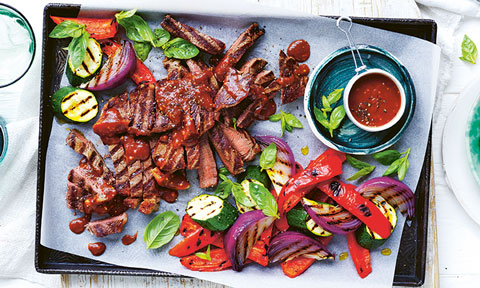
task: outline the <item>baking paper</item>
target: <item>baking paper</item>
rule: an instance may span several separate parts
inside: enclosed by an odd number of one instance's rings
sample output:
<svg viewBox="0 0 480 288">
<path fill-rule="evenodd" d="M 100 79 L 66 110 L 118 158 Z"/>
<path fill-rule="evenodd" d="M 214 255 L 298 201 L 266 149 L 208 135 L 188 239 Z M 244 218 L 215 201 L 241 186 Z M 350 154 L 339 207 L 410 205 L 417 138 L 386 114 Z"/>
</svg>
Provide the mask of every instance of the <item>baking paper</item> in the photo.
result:
<svg viewBox="0 0 480 288">
<path fill-rule="evenodd" d="M 77 166 L 81 157 L 64 143 L 70 128 L 79 129 L 96 145 L 101 154 L 108 154 L 107 148 L 91 130 L 92 123 L 75 125 L 58 123 L 54 120 L 47 152 L 42 222 L 41 244 L 50 248 L 122 266 L 145 268 L 191 276 L 235 287 L 303 287 L 324 285 L 328 287 L 391 287 L 404 220 L 400 212 L 397 227 L 392 235 L 382 247 L 372 251 L 372 272 L 365 280 L 359 277 L 350 257 L 343 261 L 318 261 L 303 274 L 295 279 L 286 278 L 279 265 L 264 267 L 257 265 L 247 265 L 241 273 L 230 270 L 211 273 L 189 271 L 181 265 L 178 258 L 168 255 L 168 250 L 184 238 L 178 235 L 170 244 L 155 250 L 147 250 L 143 240 L 143 231 L 148 222 L 156 215 L 144 215 L 136 211 L 128 210 L 129 219 L 122 233 L 98 239 L 86 232 L 77 236 L 68 229 L 69 222 L 76 217 L 66 206 L 65 197 L 68 171 Z M 311 45 L 311 56 L 307 62 L 311 70 L 325 57 L 334 51 L 347 45 L 344 34 L 336 28 L 334 20 L 315 16 L 308 16 L 286 12 L 279 16 L 265 16 L 268 12 L 261 6 L 255 11 L 250 4 L 234 10 L 221 2 L 202 1 L 202 7 L 177 5 L 171 3 L 167 6 L 160 2 L 138 11 L 153 29 L 159 27 L 165 13 L 172 13 L 175 18 L 223 41 L 229 47 L 239 34 L 253 22 L 257 21 L 266 32 L 243 58 L 260 57 L 268 61 L 267 69 L 273 70 L 278 77 L 278 56 L 280 49 L 286 50 L 288 44 L 297 39 L 306 39 Z M 404 181 L 409 187 L 416 187 L 423 163 L 429 132 L 434 101 L 440 50 L 437 46 L 417 38 L 354 24 L 352 30 L 356 42 L 377 46 L 389 51 L 403 63 L 410 73 L 415 84 L 417 103 L 413 120 L 402 138 L 393 148 L 403 152 L 411 146 L 410 168 Z M 286 132 L 283 138 L 290 145 L 298 162 L 304 166 L 323 152 L 326 148 L 311 132 L 304 114 L 303 97 L 290 104 L 281 106 L 281 110 L 294 114 L 303 123 L 304 129 L 294 129 L 293 133 Z M 198 188 L 197 171 L 188 171 L 188 177 L 191 183 L 191 189 L 180 191 L 177 203 L 171 204 L 162 201 L 158 213 L 169 210 L 183 216 L 187 200 L 206 191 Z M 271 135 L 280 136 L 280 122 L 257 121 L 249 130 L 252 135 Z M 145 64 L 152 70 L 157 80 L 165 77 L 166 72 L 162 65 L 163 55 L 159 49 L 153 49 Z M 348 252 L 345 237 L 336 234 L 329 246 L 330 251 L 335 253 Z M 112 91 L 96 93 L 97 97 L 105 101 L 127 89 L 134 89 L 134 83 L 128 82 Z M 99 257 L 92 256 L 87 248 L 87 243 L 103 241 L 107 247 L 105 253 Z M 120 240 L 123 235 L 138 232 L 138 240 L 129 246 L 124 246 Z M 377 166 L 371 177 L 381 176 L 387 167 L 369 161 L 371 157 L 358 157 Z M 82 8 L 82 16 L 91 15 L 99 7 Z M 344 164 L 344 173 L 346 179 L 357 171 Z M 390 248 L 393 253 L 389 256 L 380 255 L 380 248 Z M 309 147 L 309 155 L 303 155 L 300 149 L 305 146 Z M 69 85 L 64 76 L 61 87 Z M 106 162 L 113 171 L 111 159 Z M 117 10 L 133 8 L 123 6 Z"/>
</svg>

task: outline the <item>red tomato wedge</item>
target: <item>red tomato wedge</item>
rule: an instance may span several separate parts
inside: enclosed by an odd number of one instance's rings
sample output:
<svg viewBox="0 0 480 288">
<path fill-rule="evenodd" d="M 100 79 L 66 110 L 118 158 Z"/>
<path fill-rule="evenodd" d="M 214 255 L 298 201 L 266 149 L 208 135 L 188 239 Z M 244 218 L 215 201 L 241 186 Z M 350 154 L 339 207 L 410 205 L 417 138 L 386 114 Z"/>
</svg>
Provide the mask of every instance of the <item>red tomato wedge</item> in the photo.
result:
<svg viewBox="0 0 480 288">
<path fill-rule="evenodd" d="M 349 250 L 354 264 L 357 270 L 357 272 L 362 279 L 369 275 L 372 271 L 371 263 L 370 254 L 369 250 L 364 248 L 359 245 L 356 239 L 355 232 L 350 233 L 346 234 L 348 245 Z"/>
<path fill-rule="evenodd" d="M 78 24 L 85 25 L 85 29 L 90 35 L 93 39 L 99 40 L 111 38 L 115 36 L 118 30 L 118 24 L 114 18 L 68 18 L 64 17 L 50 16 L 54 23 L 58 24 L 64 21 L 70 21 L 74 22 Z"/>
</svg>

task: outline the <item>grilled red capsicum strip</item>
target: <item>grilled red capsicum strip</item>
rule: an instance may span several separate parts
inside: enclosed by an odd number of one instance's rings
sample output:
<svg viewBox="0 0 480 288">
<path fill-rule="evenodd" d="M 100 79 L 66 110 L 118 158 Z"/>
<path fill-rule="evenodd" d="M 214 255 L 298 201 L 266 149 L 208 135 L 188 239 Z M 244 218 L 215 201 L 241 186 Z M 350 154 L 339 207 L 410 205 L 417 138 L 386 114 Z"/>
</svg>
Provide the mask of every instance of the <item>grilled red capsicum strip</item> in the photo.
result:
<svg viewBox="0 0 480 288">
<path fill-rule="evenodd" d="M 222 238 L 222 234 L 219 232 L 214 232 L 203 228 L 197 230 L 185 238 L 179 243 L 171 249 L 169 251 L 169 255 L 179 257 L 187 256 L 194 253 L 203 248 L 216 241 L 217 239 Z"/>
<path fill-rule="evenodd" d="M 305 169 L 288 180 L 281 190 L 278 200 L 280 215 L 284 214 L 290 210 L 310 191 L 318 184 L 334 177 L 342 173 L 342 164 L 346 159 L 343 153 L 330 149 L 328 149 L 316 159 L 310 162 L 310 163 Z"/>
<path fill-rule="evenodd" d="M 364 248 L 359 245 L 356 239 L 355 232 L 350 233 L 346 234 L 348 245 L 349 251 L 355 266 L 359 275 L 362 279 L 369 275 L 372 271 L 370 256 L 369 250 Z"/>
<path fill-rule="evenodd" d="M 284 274 L 290 278 L 294 278 L 300 275 L 310 267 L 315 261 L 315 259 L 303 257 L 301 256 L 288 261 L 282 262 L 281 265 Z"/>
<path fill-rule="evenodd" d="M 180 259 L 180 263 L 187 268 L 193 271 L 200 271 L 207 272 L 220 271 L 228 269 L 232 266 L 226 255 L 224 249 L 218 248 L 220 249 L 212 249 L 210 252 L 211 261 L 200 258 L 198 256 L 194 255 L 187 256 Z"/>
<path fill-rule="evenodd" d="M 130 78 L 138 85 L 142 84 L 155 83 L 156 81 L 151 71 L 145 66 L 141 60 L 137 56 L 136 61 L 136 67 Z M 116 50 L 121 48 L 121 45 L 111 40 L 105 40 L 101 41 L 102 51 L 109 57 L 114 54 Z"/>
<path fill-rule="evenodd" d="M 318 185 L 317 187 L 344 208 L 346 209 L 366 225 L 374 232 L 384 239 L 388 238 L 391 233 L 391 224 L 382 212 L 370 201 L 362 196 L 355 190 L 355 186 L 343 183 L 336 179 L 331 179 Z"/>
<path fill-rule="evenodd" d="M 187 214 L 185 214 L 182 219 L 182 222 L 180 228 L 180 234 L 185 237 L 187 237 L 195 232 L 200 229 L 206 229 L 202 227 L 197 223 Z M 210 244 L 220 248 L 223 248 L 223 239 L 220 237 Z"/>
<path fill-rule="evenodd" d="M 273 228 L 273 225 L 271 225 L 262 233 L 261 237 L 255 244 L 252 249 L 252 250 L 248 256 L 248 260 L 249 259 L 263 266 L 267 266 L 268 264 L 268 256 L 267 251 L 270 241 Z"/>
<path fill-rule="evenodd" d="M 118 30 L 118 24 L 114 18 L 106 18 L 108 19 L 100 18 L 68 18 L 64 17 L 50 16 L 54 23 L 58 24 L 64 21 L 71 21 L 81 25 L 85 25 L 85 30 L 89 33 L 92 38 L 99 40 L 111 38 L 115 36 Z"/>
</svg>

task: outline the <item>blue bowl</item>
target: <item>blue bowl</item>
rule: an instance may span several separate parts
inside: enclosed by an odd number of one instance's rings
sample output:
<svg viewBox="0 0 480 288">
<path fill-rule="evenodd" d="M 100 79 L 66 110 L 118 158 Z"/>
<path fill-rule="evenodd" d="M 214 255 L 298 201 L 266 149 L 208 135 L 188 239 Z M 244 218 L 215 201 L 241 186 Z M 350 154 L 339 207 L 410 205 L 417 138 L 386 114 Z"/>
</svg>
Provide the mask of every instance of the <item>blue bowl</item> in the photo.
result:
<svg viewBox="0 0 480 288">
<path fill-rule="evenodd" d="M 310 75 L 305 92 L 304 103 L 305 112 L 310 127 L 317 138 L 328 147 L 345 153 L 361 155 L 370 154 L 384 150 L 394 144 L 400 139 L 413 118 L 416 100 L 414 84 L 407 70 L 400 61 L 388 52 L 378 47 L 366 45 L 357 45 L 367 68 L 378 68 L 386 71 L 393 75 L 400 82 L 405 92 L 406 107 L 402 118 L 393 126 L 386 130 L 378 132 L 368 132 L 359 128 L 346 116 L 338 128 L 333 131 L 333 137 L 330 137 L 329 131 L 316 121 L 313 112 L 315 107 L 322 108 L 322 95 L 327 96 L 333 90 L 346 87 L 348 82 L 355 74 L 355 67 L 350 48 L 346 47 L 339 49 L 323 59 Z M 343 99 L 340 99 L 334 106 L 343 105 Z"/>
</svg>

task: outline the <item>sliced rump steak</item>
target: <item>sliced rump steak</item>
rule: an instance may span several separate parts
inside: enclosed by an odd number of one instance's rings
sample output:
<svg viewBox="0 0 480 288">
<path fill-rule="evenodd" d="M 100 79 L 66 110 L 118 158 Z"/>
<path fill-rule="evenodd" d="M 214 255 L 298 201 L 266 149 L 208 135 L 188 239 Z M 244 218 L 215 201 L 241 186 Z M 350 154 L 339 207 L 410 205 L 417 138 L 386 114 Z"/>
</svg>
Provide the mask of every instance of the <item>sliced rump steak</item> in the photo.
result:
<svg viewBox="0 0 480 288">
<path fill-rule="evenodd" d="M 125 212 L 120 215 L 90 222 L 85 226 L 87 231 L 88 231 L 93 235 L 97 237 L 104 237 L 116 233 L 121 233 L 128 219 L 128 216 Z"/>
<path fill-rule="evenodd" d="M 200 137 L 199 146 L 199 153 L 200 155 L 199 160 L 199 164 L 198 175 L 200 188 L 204 188 L 216 186 L 218 181 L 217 174 L 216 160 L 212 151 L 209 143 L 207 134 L 205 134 Z"/>
<path fill-rule="evenodd" d="M 208 131 L 209 138 L 223 163 L 228 171 L 233 175 L 236 175 L 244 171 L 243 162 L 239 154 L 233 147 L 229 140 L 224 134 L 222 130 L 219 125 L 215 125 L 213 128 Z"/>
</svg>

